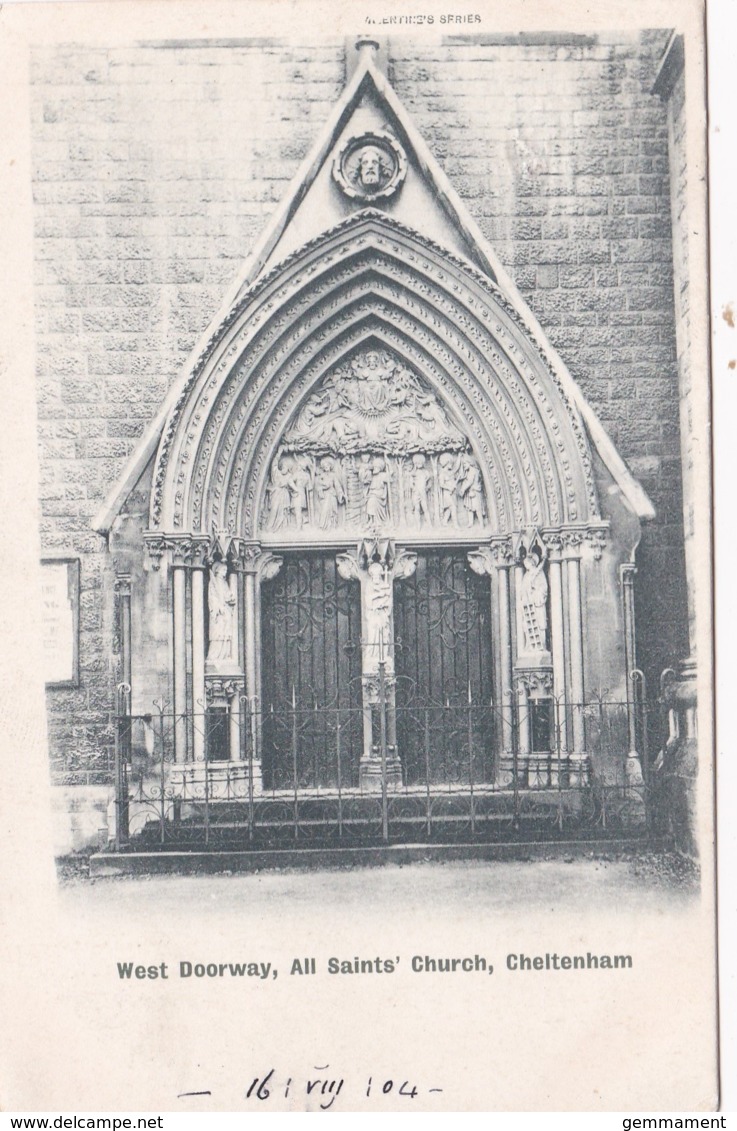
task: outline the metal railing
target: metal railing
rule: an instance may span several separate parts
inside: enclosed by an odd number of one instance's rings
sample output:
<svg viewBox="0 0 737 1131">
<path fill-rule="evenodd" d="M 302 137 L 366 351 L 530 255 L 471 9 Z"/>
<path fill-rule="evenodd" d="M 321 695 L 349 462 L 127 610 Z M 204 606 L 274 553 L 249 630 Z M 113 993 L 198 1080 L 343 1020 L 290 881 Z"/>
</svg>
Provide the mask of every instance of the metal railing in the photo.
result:
<svg viewBox="0 0 737 1131">
<path fill-rule="evenodd" d="M 432 841 L 554 840 L 574 836 L 642 835 L 651 828 L 651 749 L 661 748 L 666 720 L 662 702 L 647 702 L 638 687 L 633 702 L 612 701 L 605 691 L 582 704 L 548 698 L 520 707 L 509 693 L 502 708 L 467 700 L 391 705 L 393 726 L 388 726 L 389 697 L 380 698 L 380 742 L 368 753 L 364 747 L 365 707 L 288 703 L 262 710 L 257 702 L 241 695 L 230 712 L 203 709 L 176 716 L 165 701 L 154 702 L 150 713 L 131 715 L 129 689 L 121 684 L 115 718 L 115 848 L 236 848 Z M 575 718 L 585 743 L 581 751 L 570 750 Z M 396 730 L 396 749 L 389 741 Z"/>
</svg>

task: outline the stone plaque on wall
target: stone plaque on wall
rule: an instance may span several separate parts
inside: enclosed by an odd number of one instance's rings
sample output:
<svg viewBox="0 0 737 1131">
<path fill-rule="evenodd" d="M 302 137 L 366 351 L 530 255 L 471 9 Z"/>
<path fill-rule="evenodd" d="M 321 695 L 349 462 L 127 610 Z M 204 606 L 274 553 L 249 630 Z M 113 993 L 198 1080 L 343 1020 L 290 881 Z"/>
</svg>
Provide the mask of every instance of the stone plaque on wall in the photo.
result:
<svg viewBox="0 0 737 1131">
<path fill-rule="evenodd" d="M 79 593 L 79 559 L 46 560 L 42 561 L 42 583 L 41 594 L 44 679 L 47 685 L 56 686 L 78 684 Z"/>
</svg>

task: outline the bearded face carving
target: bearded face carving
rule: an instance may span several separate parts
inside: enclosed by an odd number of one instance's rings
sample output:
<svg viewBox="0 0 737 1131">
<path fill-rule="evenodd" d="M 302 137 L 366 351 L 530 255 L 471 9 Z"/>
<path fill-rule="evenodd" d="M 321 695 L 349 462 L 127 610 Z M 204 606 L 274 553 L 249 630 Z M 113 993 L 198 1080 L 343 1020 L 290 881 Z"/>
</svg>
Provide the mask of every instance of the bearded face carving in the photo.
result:
<svg viewBox="0 0 737 1131">
<path fill-rule="evenodd" d="M 383 131 L 368 133 L 346 139 L 336 156 L 333 168 L 333 177 L 345 195 L 355 199 L 371 200 L 388 197 L 397 191 L 406 176 L 407 160 L 403 149 L 395 137 L 389 133 Z"/>
</svg>

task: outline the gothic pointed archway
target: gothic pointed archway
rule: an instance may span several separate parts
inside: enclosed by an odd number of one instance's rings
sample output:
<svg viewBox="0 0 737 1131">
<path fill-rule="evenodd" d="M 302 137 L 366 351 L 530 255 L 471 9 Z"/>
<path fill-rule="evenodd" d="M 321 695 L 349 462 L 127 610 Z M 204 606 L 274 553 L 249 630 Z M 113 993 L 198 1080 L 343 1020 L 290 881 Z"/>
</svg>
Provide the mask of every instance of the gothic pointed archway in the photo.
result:
<svg viewBox="0 0 737 1131">
<path fill-rule="evenodd" d="M 185 372 L 107 509 L 103 524 L 142 580 L 138 634 L 144 641 L 141 686 L 157 686 L 173 703 L 175 757 L 185 774 L 205 761 L 226 763 L 229 783 L 236 767 L 251 791 L 359 789 L 411 789 L 416 785 L 552 786 L 551 749 L 573 785 L 588 781 L 591 755 L 586 723 L 587 691 L 605 686 L 630 704 L 634 645 L 632 581 L 640 524 L 652 511 L 537 323 L 366 53 L 303 174 L 267 227 L 232 298 Z M 148 485 L 148 514 L 119 518 L 121 501 L 140 478 Z M 153 568 L 139 562 L 145 544 Z"/>
<path fill-rule="evenodd" d="M 283 566 L 296 587 L 283 595 L 293 604 L 308 560 L 323 577 L 342 561 L 341 573 L 362 585 L 351 598 L 360 607 L 364 727 L 362 766 L 376 760 L 375 678 L 378 657 L 370 655 L 370 622 L 382 600 L 376 585 L 392 580 L 383 629 L 392 713 L 397 707 L 394 625 L 395 561 L 431 563 L 428 570 L 463 567 L 467 575 L 458 592 L 478 604 L 474 574 L 486 577 L 487 641 L 466 654 L 464 683 L 495 707 L 488 762 L 498 776 L 523 696 L 525 704 L 562 697 L 582 703 L 585 685 L 580 571 L 582 557 L 600 557 L 610 523 L 600 512 L 594 461 L 582 418 L 512 305 L 492 282 L 467 262 L 372 208 L 363 210 L 297 251 L 249 290 L 213 336 L 166 422 L 154 467 L 147 541 L 154 553 L 191 545 L 203 565 L 214 556 L 228 560 L 238 612 L 237 674 L 251 700 L 264 704 L 264 675 L 271 691 L 282 683 L 296 705 L 316 697 L 313 667 L 297 665 L 298 677 L 263 663 L 264 615 L 274 635 L 274 604 L 262 611 L 262 587 Z M 205 586 L 201 567 L 189 589 L 180 580 L 179 609 L 190 599 L 192 631 L 204 639 Z M 224 675 L 214 658 L 192 664 L 191 700 L 206 702 L 212 679 Z M 575 710 L 562 719 L 564 749 L 585 759 L 582 719 Z M 544 564 L 542 614 L 525 595 L 525 576 L 534 555 Z M 312 658 L 335 651 L 326 614 L 320 641 L 311 629 Z M 339 694 L 344 662 L 321 692 L 323 705 Z M 393 777 L 404 780 L 391 716 Z M 432 687 L 426 673 L 415 673 L 414 694 Z M 522 737 L 524 754 L 532 756 L 532 737 Z M 287 666 L 289 648 L 278 651 Z"/>
<path fill-rule="evenodd" d="M 469 264 L 374 210 L 364 210 L 296 253 L 252 288 L 213 337 L 168 418 L 156 458 L 150 517 L 150 529 L 207 533 L 215 527 L 249 540 L 260 536 L 270 463 L 297 408 L 319 389 L 329 374 L 361 350 L 384 349 L 413 372 L 425 388 L 451 415 L 482 465 L 491 530 L 502 535 L 527 526 L 579 525 L 599 521 L 599 508 L 589 447 L 581 417 L 516 311 L 492 282 Z"/>
</svg>

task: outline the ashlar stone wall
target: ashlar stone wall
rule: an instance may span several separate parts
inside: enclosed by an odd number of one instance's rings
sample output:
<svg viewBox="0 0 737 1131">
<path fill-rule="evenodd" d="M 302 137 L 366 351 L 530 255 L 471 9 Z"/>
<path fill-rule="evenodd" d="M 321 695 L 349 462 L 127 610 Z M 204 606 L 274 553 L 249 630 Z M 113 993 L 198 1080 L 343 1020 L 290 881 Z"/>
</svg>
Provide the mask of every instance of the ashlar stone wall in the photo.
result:
<svg viewBox="0 0 737 1131">
<path fill-rule="evenodd" d="M 110 566 L 105 539 L 91 530 L 91 520 L 223 296 L 325 121 L 346 80 L 343 42 L 300 45 L 269 40 L 158 44 L 92 51 L 72 45 L 33 52 L 33 173 L 36 249 L 36 324 L 43 551 L 81 557 L 80 688 L 48 693 L 52 755 L 62 764 L 88 768 L 104 764 L 109 751 L 114 628 L 101 595 Z M 652 498 L 658 517 L 645 531 L 639 553 L 638 614 L 642 662 L 650 681 L 687 650 L 678 400 L 666 107 L 650 90 L 668 32 L 657 30 L 627 36 L 450 37 L 430 44 L 399 37 L 388 44 L 389 78 L 420 130 L 587 395 L 615 443 Z"/>
</svg>

